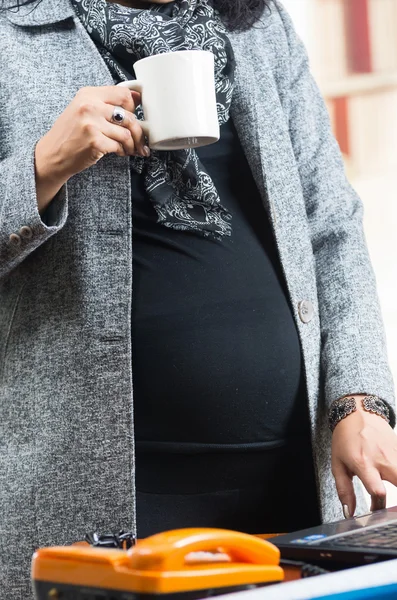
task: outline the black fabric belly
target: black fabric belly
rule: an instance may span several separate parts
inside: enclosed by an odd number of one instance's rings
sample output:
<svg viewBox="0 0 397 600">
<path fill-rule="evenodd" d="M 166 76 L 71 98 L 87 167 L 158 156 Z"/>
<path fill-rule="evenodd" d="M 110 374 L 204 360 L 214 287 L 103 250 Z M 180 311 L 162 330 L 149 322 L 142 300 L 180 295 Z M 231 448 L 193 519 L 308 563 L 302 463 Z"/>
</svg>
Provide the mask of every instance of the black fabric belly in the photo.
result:
<svg viewBox="0 0 397 600">
<path fill-rule="evenodd" d="M 302 371 L 301 350 L 270 225 L 232 122 L 228 121 L 221 129 L 221 140 L 216 144 L 198 150 L 199 156 L 216 184 L 222 202 L 232 214 L 233 235 L 218 242 L 192 233 L 170 230 L 156 223 L 155 211 L 145 196 L 140 176 L 132 174 L 134 235 L 133 356 L 135 430 L 137 448 L 192 452 L 214 449 L 258 448 L 278 445 L 291 438 L 308 435 L 306 397 Z"/>
</svg>

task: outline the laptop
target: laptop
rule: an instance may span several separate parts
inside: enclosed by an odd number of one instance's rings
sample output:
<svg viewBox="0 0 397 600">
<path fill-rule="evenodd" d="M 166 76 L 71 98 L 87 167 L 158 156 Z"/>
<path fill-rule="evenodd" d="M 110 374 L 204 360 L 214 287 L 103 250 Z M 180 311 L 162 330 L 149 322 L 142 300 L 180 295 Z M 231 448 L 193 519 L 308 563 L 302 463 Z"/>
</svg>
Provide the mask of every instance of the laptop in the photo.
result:
<svg viewBox="0 0 397 600">
<path fill-rule="evenodd" d="M 280 549 L 282 558 L 300 560 L 317 564 L 321 564 L 326 568 L 327 563 L 331 569 L 333 563 L 337 566 L 361 565 L 390 559 L 397 558 L 397 506 L 377 511 L 369 514 L 319 526 L 272 538 L 270 541 Z"/>
</svg>

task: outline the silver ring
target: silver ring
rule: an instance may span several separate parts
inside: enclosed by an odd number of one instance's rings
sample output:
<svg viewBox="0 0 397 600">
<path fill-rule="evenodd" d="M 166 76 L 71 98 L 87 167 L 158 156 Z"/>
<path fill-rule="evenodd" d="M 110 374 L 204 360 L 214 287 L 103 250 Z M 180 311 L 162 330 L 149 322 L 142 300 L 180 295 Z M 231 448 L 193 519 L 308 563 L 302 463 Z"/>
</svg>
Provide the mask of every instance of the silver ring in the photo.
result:
<svg viewBox="0 0 397 600">
<path fill-rule="evenodd" d="M 111 122 L 121 125 L 124 122 L 126 113 L 125 112 L 124 108 L 123 108 L 119 106 L 115 106 L 111 119 Z"/>
</svg>

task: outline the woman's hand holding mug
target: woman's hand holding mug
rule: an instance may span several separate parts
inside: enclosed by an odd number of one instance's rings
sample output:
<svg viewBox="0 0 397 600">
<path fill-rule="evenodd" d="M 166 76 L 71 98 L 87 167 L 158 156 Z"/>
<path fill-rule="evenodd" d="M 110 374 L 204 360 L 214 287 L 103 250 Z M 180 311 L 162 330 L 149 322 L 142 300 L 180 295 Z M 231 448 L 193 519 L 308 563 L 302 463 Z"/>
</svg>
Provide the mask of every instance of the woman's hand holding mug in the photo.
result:
<svg viewBox="0 0 397 600">
<path fill-rule="evenodd" d="M 115 153 L 120 156 L 133 155 L 150 156 L 149 146 L 156 150 L 172 150 L 198 147 L 216 142 L 220 135 L 214 73 L 214 55 L 209 51 L 187 50 L 150 56 L 135 62 L 134 67 L 138 80 L 126 81 L 115 86 L 93 87 L 82 88 L 56 121 L 51 129 L 36 145 L 35 157 L 37 198 L 40 212 L 45 209 L 62 186 L 70 177 L 92 166 L 108 153 Z M 134 114 L 136 100 L 140 103 L 141 93 L 146 122 L 137 120 Z M 115 107 L 123 107 L 125 115 L 123 122 L 114 123 L 113 116 Z M 144 127 L 149 143 L 145 145 Z"/>
<path fill-rule="evenodd" d="M 45 209 L 62 186 L 72 176 L 92 166 L 108 153 L 114 153 L 120 156 L 134 155 L 147 156 L 151 153 L 145 143 L 145 136 L 139 123 L 134 114 L 135 108 L 139 101 L 139 94 L 119 86 L 104 86 L 102 87 L 86 87 L 79 90 L 73 100 L 55 122 L 51 129 L 37 143 L 35 151 L 36 186 L 38 206 L 40 212 Z M 112 119 L 115 107 L 122 107 L 126 113 L 122 123 L 114 123 Z"/>
</svg>

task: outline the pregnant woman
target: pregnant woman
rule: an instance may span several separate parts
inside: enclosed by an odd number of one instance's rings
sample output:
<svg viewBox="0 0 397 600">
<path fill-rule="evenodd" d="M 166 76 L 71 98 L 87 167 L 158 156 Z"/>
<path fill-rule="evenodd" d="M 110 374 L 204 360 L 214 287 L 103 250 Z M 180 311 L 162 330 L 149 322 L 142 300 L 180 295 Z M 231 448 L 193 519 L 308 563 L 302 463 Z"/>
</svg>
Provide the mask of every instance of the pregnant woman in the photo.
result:
<svg viewBox="0 0 397 600">
<path fill-rule="evenodd" d="M 0 13 L 0 551 L 3 597 L 29 598 L 29 564 L 33 550 L 41 545 L 74 543 L 90 531 L 135 530 L 140 538 L 165 529 L 190 526 L 224 527 L 254 533 L 291 530 L 367 510 L 359 484 L 354 490 L 352 479 L 356 474 L 372 497 L 372 511 L 385 505 L 384 479 L 397 484 L 395 420 L 392 380 L 387 362 L 380 310 L 362 229 L 362 204 L 345 177 L 339 148 L 332 135 L 325 105 L 310 73 L 306 52 L 279 0 L 180 0 L 107 2 L 103 0 L 23 0 L 18 8 L 5 5 Z M 201 49 L 213 52 L 221 140 L 204 148 L 171 152 L 149 150 L 140 125 L 140 95 L 114 84 L 134 77 L 134 61 L 156 53 Z"/>
</svg>

